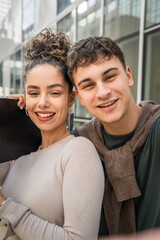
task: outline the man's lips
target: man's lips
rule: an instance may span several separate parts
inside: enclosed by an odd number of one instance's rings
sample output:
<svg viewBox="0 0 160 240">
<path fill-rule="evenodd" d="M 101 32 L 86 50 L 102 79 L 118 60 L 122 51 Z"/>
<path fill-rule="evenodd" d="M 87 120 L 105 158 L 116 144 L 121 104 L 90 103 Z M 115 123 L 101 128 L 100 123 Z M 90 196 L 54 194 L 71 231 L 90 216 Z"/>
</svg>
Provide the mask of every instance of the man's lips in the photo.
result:
<svg viewBox="0 0 160 240">
<path fill-rule="evenodd" d="M 98 108 L 104 108 L 109 107 L 115 104 L 118 100 L 117 98 L 116 100 L 115 100 L 105 103 L 97 105 Z"/>
</svg>

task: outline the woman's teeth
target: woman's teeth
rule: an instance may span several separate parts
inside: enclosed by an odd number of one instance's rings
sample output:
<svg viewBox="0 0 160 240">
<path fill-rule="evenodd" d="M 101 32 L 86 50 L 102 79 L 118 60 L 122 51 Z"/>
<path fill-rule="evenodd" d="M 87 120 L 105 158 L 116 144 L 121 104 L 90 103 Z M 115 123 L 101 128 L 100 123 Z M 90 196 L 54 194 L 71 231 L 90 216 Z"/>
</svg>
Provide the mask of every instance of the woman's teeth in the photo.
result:
<svg viewBox="0 0 160 240">
<path fill-rule="evenodd" d="M 56 113 L 37 113 L 37 116 L 44 118 L 46 118 L 54 115 Z"/>
</svg>

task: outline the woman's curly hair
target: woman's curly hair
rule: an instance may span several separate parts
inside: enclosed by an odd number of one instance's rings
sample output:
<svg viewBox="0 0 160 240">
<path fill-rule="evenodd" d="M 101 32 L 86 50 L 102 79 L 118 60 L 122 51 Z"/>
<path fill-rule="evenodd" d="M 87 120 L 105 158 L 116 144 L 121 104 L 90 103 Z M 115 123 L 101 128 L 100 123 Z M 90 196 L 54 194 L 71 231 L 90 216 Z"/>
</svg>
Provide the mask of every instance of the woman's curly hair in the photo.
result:
<svg viewBox="0 0 160 240">
<path fill-rule="evenodd" d="M 46 28 L 43 30 L 38 34 L 34 37 L 31 38 L 27 43 L 25 47 L 25 58 L 27 62 L 27 64 L 25 67 L 25 77 L 29 71 L 34 67 L 41 64 L 47 63 L 57 67 L 60 72 L 64 77 L 64 78 L 69 84 L 69 89 L 71 92 L 72 88 L 72 84 L 68 76 L 67 71 L 67 55 L 69 50 L 71 46 L 70 40 L 69 40 L 68 36 L 61 32 L 59 33 L 53 33 L 53 32 L 50 28 Z"/>
</svg>

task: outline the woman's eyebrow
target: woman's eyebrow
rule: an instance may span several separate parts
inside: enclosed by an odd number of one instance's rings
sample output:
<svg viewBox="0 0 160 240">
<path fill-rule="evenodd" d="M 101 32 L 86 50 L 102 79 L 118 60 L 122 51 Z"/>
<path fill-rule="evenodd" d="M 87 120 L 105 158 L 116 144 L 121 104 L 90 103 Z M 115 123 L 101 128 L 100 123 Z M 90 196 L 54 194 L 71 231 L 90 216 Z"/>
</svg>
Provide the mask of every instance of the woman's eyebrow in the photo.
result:
<svg viewBox="0 0 160 240">
<path fill-rule="evenodd" d="M 29 85 L 28 84 L 27 89 L 31 88 L 35 89 L 39 89 L 39 87 L 34 85 Z"/>
<path fill-rule="evenodd" d="M 52 84 L 47 86 L 48 89 L 55 88 L 55 87 L 59 87 L 63 88 L 63 86 L 61 84 L 57 83 L 56 84 Z M 35 85 L 28 85 L 27 88 L 28 90 L 30 88 L 35 89 L 39 89 L 41 88 Z"/>
<path fill-rule="evenodd" d="M 63 86 L 61 84 L 57 83 L 53 84 L 52 84 L 46 87 L 49 89 L 52 88 L 59 87 L 63 88 Z"/>
</svg>

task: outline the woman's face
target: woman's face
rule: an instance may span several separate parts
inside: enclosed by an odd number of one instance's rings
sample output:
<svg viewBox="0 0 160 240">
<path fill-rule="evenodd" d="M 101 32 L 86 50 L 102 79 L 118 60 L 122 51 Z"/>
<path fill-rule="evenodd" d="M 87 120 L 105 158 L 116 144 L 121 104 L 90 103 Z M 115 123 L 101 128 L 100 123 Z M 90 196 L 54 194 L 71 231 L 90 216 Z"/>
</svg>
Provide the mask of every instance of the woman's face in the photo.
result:
<svg viewBox="0 0 160 240">
<path fill-rule="evenodd" d="M 67 83 L 58 69 L 52 65 L 48 64 L 43 64 L 35 66 L 27 75 L 25 86 L 26 105 L 29 115 L 31 119 L 34 123 L 42 132 L 47 131 L 54 131 L 60 129 L 66 129 L 66 121 L 68 110 L 68 108 L 72 106 L 74 101 L 74 93 L 69 94 L 69 87 Z"/>
</svg>

